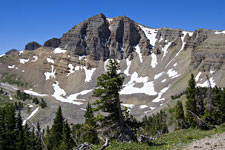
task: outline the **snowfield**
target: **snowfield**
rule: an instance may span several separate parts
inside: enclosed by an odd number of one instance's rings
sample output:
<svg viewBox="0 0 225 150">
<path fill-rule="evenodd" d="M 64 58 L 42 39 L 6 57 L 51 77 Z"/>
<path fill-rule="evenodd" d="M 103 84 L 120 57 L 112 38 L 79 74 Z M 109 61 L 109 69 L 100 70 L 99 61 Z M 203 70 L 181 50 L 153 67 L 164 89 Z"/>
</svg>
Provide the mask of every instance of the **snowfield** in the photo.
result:
<svg viewBox="0 0 225 150">
<path fill-rule="evenodd" d="M 165 100 L 165 98 L 161 98 L 164 93 L 169 89 L 170 85 L 169 86 L 162 89 L 158 94 L 158 96 L 151 102 L 159 102 Z"/>
<path fill-rule="evenodd" d="M 157 61 L 157 57 L 155 53 L 152 53 L 151 56 L 152 58 L 151 63 L 151 67 L 154 68 L 157 66 L 158 62 Z"/>
<path fill-rule="evenodd" d="M 26 122 L 31 118 L 38 112 L 39 108 L 38 106 L 33 112 L 32 110 L 32 113 L 24 120 L 23 121 L 22 125 L 25 126 Z"/>
<path fill-rule="evenodd" d="M 131 77 L 130 81 L 126 84 L 125 84 L 123 89 L 120 92 L 120 94 L 128 95 L 131 94 L 139 93 L 143 93 L 147 95 L 155 95 L 157 94 L 154 89 L 154 85 L 153 81 L 149 82 L 148 81 L 148 77 L 138 77 L 138 76 L 137 72 L 134 72 L 131 76 Z M 139 88 L 138 87 L 134 87 L 135 83 L 143 83 L 143 87 Z"/>
<path fill-rule="evenodd" d="M 90 82 L 92 78 L 93 73 L 95 72 L 96 68 L 88 69 L 85 67 L 84 67 L 86 78 L 85 77 L 85 82 Z"/>
<path fill-rule="evenodd" d="M 195 80 L 197 82 L 199 80 L 200 76 L 202 73 L 200 72 L 196 75 Z"/>
<path fill-rule="evenodd" d="M 23 64 L 27 63 L 28 61 L 29 63 L 29 59 L 20 59 L 20 63 Z"/>
<path fill-rule="evenodd" d="M 157 40 L 156 37 L 158 29 L 153 29 L 145 27 L 141 25 L 139 25 L 140 27 L 144 32 L 146 36 L 150 41 L 150 44 L 154 47 L 156 40 Z"/>
<path fill-rule="evenodd" d="M 131 62 L 127 57 L 126 61 L 127 67 L 124 71 L 124 74 L 128 76 L 131 75 L 129 73 L 130 65 L 131 67 Z"/>
<path fill-rule="evenodd" d="M 59 48 L 54 49 L 52 53 L 57 54 L 64 53 L 62 54 L 66 53 L 66 50 L 62 50 L 64 49 L 57 47 Z"/>
<path fill-rule="evenodd" d="M 197 86 L 202 87 L 209 87 L 209 84 L 207 79 L 206 81 L 202 83 L 198 83 Z M 215 80 L 212 76 L 209 80 L 211 84 L 211 86 L 212 88 L 216 86 Z"/>
<path fill-rule="evenodd" d="M 44 74 L 46 78 L 46 80 L 49 80 L 51 78 L 56 78 L 56 74 L 55 76 L 56 70 L 54 70 L 54 66 L 52 64 L 51 66 L 51 72 L 45 72 Z"/>
<path fill-rule="evenodd" d="M 47 62 L 54 64 L 54 60 L 51 58 L 47 58 Z"/>
<path fill-rule="evenodd" d="M 77 100 L 86 101 L 83 99 L 78 99 L 76 98 L 80 95 L 85 95 L 90 92 L 92 91 L 92 89 L 88 90 L 85 90 L 78 93 L 72 94 L 66 97 L 66 93 L 63 88 L 62 90 L 59 85 L 59 83 L 57 80 L 56 82 L 52 84 L 54 90 L 54 94 L 52 95 L 55 99 L 60 101 L 63 102 L 69 103 L 77 105 L 81 105 L 84 103 L 79 102 L 75 102 L 75 100 Z"/>
<path fill-rule="evenodd" d="M 66 75 L 68 76 L 76 71 L 73 69 L 75 69 L 72 64 L 70 64 L 68 65 L 69 69 L 70 69 L 68 74 Z"/>
<path fill-rule="evenodd" d="M 138 44 L 135 48 L 138 55 L 141 63 L 143 62 L 143 60 L 141 52 L 139 45 Z"/>
<path fill-rule="evenodd" d="M 33 60 L 30 61 L 35 62 L 38 60 L 38 56 L 33 56 Z"/>
<path fill-rule="evenodd" d="M 46 94 L 40 94 L 36 92 L 31 89 L 27 90 L 24 90 L 24 94 L 25 93 L 35 96 L 41 96 L 39 97 L 49 96 Z"/>
</svg>

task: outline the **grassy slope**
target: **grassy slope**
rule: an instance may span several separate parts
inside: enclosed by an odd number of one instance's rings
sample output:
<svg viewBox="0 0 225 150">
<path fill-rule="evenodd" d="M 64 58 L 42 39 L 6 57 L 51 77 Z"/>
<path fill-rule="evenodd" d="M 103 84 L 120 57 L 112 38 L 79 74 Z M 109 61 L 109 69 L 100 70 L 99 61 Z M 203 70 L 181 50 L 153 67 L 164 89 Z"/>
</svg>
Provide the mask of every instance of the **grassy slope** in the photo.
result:
<svg viewBox="0 0 225 150">
<path fill-rule="evenodd" d="M 150 150 L 148 149 L 155 150 L 173 150 L 177 149 L 180 150 L 184 149 L 186 145 L 194 141 L 194 140 L 198 140 L 208 136 L 225 132 L 225 124 L 222 125 L 216 127 L 218 128 L 216 128 L 211 130 L 205 131 L 197 129 L 191 129 L 179 130 L 172 133 L 162 135 L 157 138 L 158 139 L 153 142 L 158 146 L 148 146 L 147 144 L 131 143 L 121 143 L 116 141 L 112 141 L 110 144 L 110 146 L 105 149 L 108 150 Z M 101 146 L 96 146 L 93 148 L 97 150 L 100 147 Z"/>
</svg>

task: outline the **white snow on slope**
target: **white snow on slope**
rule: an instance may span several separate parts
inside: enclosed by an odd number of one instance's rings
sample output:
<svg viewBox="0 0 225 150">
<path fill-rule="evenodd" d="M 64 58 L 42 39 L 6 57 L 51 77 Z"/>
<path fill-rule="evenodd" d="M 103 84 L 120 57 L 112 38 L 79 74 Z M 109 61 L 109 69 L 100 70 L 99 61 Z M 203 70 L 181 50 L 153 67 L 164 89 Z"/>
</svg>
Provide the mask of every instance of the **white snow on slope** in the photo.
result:
<svg viewBox="0 0 225 150">
<path fill-rule="evenodd" d="M 132 104 L 120 104 L 123 106 L 128 108 L 132 108 L 136 105 Z"/>
<path fill-rule="evenodd" d="M 165 68 L 177 57 L 184 48 L 184 47 L 186 43 L 185 41 L 184 43 L 184 39 L 187 34 L 189 34 L 189 36 L 192 36 L 193 34 L 193 32 L 190 32 L 184 31 L 181 33 L 185 34 L 181 37 L 182 43 L 182 45 L 180 49 L 176 55 L 175 55 L 173 59 L 172 58 L 168 64 L 167 64 Z"/>
<path fill-rule="evenodd" d="M 73 73 L 75 72 L 74 69 L 73 65 L 71 64 L 68 65 L 69 69 L 70 69 L 68 74 L 66 75 L 68 76 Z M 78 68 L 78 70 L 79 70 L 79 69 Z"/>
<path fill-rule="evenodd" d="M 125 73 L 128 77 L 130 74 L 129 73 L 130 65 L 131 67 L 131 62 L 127 57 L 126 61 L 127 67 L 124 71 L 124 75 Z"/>
<path fill-rule="evenodd" d="M 64 49 L 57 47 L 59 48 L 53 49 L 55 50 L 51 53 L 57 54 L 64 53 L 62 54 L 66 53 L 66 50 L 62 50 Z"/>
<path fill-rule="evenodd" d="M 47 58 L 47 62 L 54 64 L 54 60 L 51 58 Z"/>
<path fill-rule="evenodd" d="M 148 106 L 146 105 L 140 105 L 139 108 L 141 109 L 148 108 Z"/>
<path fill-rule="evenodd" d="M 4 55 L 6 54 L 2 54 L 1 56 L 0 54 L 0 57 L 6 56 Z"/>
<path fill-rule="evenodd" d="M 107 18 L 106 18 L 108 22 L 109 20 L 109 23 L 114 20 L 112 19 L 114 18 Z"/>
<path fill-rule="evenodd" d="M 209 87 L 209 84 L 207 79 L 204 83 L 198 83 L 197 86 L 200 87 Z M 216 86 L 216 85 L 215 81 L 212 76 L 209 80 L 211 84 L 211 86 L 212 88 Z"/>
<path fill-rule="evenodd" d="M 51 72 L 45 72 L 44 74 L 46 78 L 46 80 L 50 79 L 51 78 L 56 78 L 55 73 L 57 72 L 54 70 L 54 66 L 52 64 L 51 66 Z"/>
<path fill-rule="evenodd" d="M 32 113 L 24 120 L 23 121 L 22 125 L 25 126 L 25 125 L 28 119 L 29 120 L 31 118 L 38 112 L 39 108 L 38 106 L 33 112 L 32 110 Z"/>
<path fill-rule="evenodd" d="M 155 68 L 157 66 L 158 62 L 157 61 L 157 57 L 155 53 L 152 53 L 151 56 L 152 57 L 151 64 L 152 68 Z"/>
<path fill-rule="evenodd" d="M 168 48 L 171 44 L 173 42 L 169 42 L 162 48 L 163 54 L 162 60 L 164 57 L 165 57 L 168 52 Z"/>
<path fill-rule="evenodd" d="M 24 64 L 30 60 L 28 59 L 20 59 L 20 63 Z"/>
<path fill-rule="evenodd" d="M 157 79 L 165 73 L 163 72 L 160 73 L 155 75 L 154 78 L 155 79 Z"/>
<path fill-rule="evenodd" d="M 200 76 L 202 73 L 200 72 L 196 75 L 195 80 L 197 82 L 199 80 Z"/>
<path fill-rule="evenodd" d="M 38 60 L 38 56 L 33 56 L 33 60 L 30 61 L 35 62 Z"/>
<path fill-rule="evenodd" d="M 81 61 L 81 60 L 86 58 L 85 54 L 84 56 L 79 56 L 79 60 Z"/>
<path fill-rule="evenodd" d="M 137 72 L 134 72 L 131 76 L 131 77 L 130 81 L 126 84 L 125 84 L 123 89 L 120 92 L 120 94 L 126 94 L 126 95 L 128 94 L 143 93 L 147 95 L 155 95 L 157 94 L 154 89 L 154 85 L 153 81 L 149 82 L 148 81 L 148 77 L 138 77 L 138 76 Z M 134 87 L 135 83 L 143 83 L 143 87 L 139 88 L 138 87 Z"/>
<path fill-rule="evenodd" d="M 225 34 L 225 30 L 223 31 L 216 31 L 215 34 Z"/>
<path fill-rule="evenodd" d="M 135 48 L 138 55 L 141 63 L 143 62 L 143 60 L 141 52 L 139 45 L 138 44 Z"/>
<path fill-rule="evenodd" d="M 86 78 L 85 77 L 85 82 L 90 82 L 92 78 L 93 73 L 95 72 L 96 68 L 88 69 L 85 67 L 84 67 Z"/>
<path fill-rule="evenodd" d="M 75 102 L 75 100 L 81 100 L 86 101 L 82 99 L 77 99 L 77 96 L 82 95 L 84 95 L 92 91 L 92 89 L 88 90 L 85 90 L 78 93 L 72 94 L 66 97 L 66 92 L 62 89 L 59 87 L 59 83 L 57 80 L 56 82 L 52 84 L 54 90 L 54 94 L 52 96 L 58 100 L 62 102 L 71 103 L 76 105 L 80 105 L 84 103 L 79 102 Z"/>
<path fill-rule="evenodd" d="M 212 74 L 216 71 L 211 70 L 210 69 L 210 74 Z"/>
<path fill-rule="evenodd" d="M 172 69 L 169 69 L 167 73 L 169 77 L 174 78 L 178 77 L 179 76 L 181 75 L 177 73 L 178 72 Z"/>
<path fill-rule="evenodd" d="M 154 46 L 157 39 L 156 38 L 157 33 L 157 29 L 153 29 L 145 27 L 141 25 L 139 25 L 144 32 L 146 36 L 150 41 L 150 43 L 153 47 Z"/>
<path fill-rule="evenodd" d="M 172 66 L 176 67 L 177 65 L 177 63 L 176 63 Z"/>
<path fill-rule="evenodd" d="M 11 69 L 15 68 L 15 65 L 11 65 L 13 66 L 8 66 L 9 69 Z"/>
<path fill-rule="evenodd" d="M 39 97 L 49 96 L 46 94 L 40 94 L 34 91 L 33 92 L 31 88 L 30 90 L 24 90 L 24 94 L 25 93 L 35 96 L 41 96 Z"/>
<path fill-rule="evenodd" d="M 165 98 L 161 98 L 164 93 L 169 89 L 170 85 L 169 86 L 162 89 L 158 94 L 158 96 L 151 102 L 161 102 L 159 101 L 165 100 Z"/>
<path fill-rule="evenodd" d="M 167 79 L 163 79 L 161 82 L 163 83 L 166 82 Z"/>
</svg>

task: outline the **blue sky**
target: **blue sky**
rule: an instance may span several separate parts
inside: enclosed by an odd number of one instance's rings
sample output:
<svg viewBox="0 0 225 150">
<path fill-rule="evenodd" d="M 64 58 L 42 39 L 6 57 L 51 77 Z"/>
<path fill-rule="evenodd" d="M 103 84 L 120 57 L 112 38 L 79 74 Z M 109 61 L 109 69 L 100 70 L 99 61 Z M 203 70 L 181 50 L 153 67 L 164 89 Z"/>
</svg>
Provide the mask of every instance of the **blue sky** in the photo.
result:
<svg viewBox="0 0 225 150">
<path fill-rule="evenodd" d="M 19 50 L 23 50 L 26 43 L 32 41 L 36 41 L 42 45 L 45 41 L 53 37 L 59 38 L 73 26 L 96 14 L 102 13 L 106 15 L 106 17 L 112 17 L 125 15 L 139 23 L 147 26 L 156 28 L 163 27 L 178 28 L 193 31 L 199 28 L 216 29 L 225 30 L 225 0 L 153 0 L 112 0 L 114 1 L 106 0 L 0 0 L 0 54 L 4 53 L 8 50 L 14 48 Z"/>
</svg>

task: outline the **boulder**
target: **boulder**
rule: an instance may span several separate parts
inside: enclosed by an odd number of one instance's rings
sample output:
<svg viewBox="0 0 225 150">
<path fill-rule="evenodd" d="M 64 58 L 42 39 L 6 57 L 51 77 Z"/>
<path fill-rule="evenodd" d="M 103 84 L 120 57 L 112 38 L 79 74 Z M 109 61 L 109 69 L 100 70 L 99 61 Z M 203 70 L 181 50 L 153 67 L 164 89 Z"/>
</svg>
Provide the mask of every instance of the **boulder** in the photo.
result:
<svg viewBox="0 0 225 150">
<path fill-rule="evenodd" d="M 33 41 L 34 42 L 29 42 L 27 45 L 26 43 L 25 50 L 35 50 L 40 47 L 42 46 L 38 43 Z"/>
</svg>

